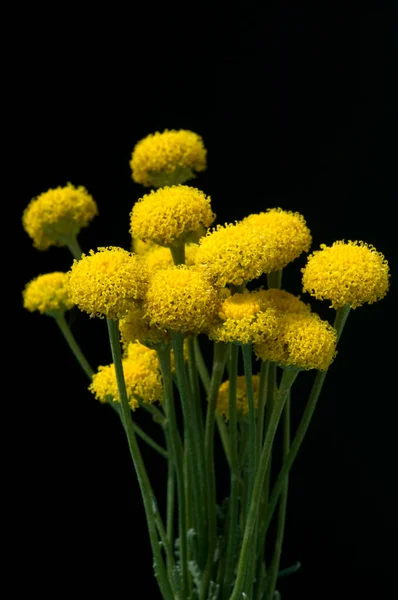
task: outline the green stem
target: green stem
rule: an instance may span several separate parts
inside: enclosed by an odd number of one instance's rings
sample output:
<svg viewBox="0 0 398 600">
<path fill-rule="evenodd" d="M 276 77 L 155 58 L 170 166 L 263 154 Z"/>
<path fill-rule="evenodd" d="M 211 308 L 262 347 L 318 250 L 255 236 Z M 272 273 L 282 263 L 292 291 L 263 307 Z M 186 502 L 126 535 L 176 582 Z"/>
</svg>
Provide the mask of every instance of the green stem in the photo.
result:
<svg viewBox="0 0 398 600">
<path fill-rule="evenodd" d="M 225 367 L 226 354 L 228 346 L 223 343 L 215 343 L 214 348 L 213 365 L 207 406 L 205 436 L 205 463 L 208 481 L 207 480 L 208 492 L 208 542 L 209 544 L 207 562 L 202 580 L 202 584 L 200 594 L 200 599 L 205 600 L 212 573 L 214 562 L 214 555 L 217 543 L 216 516 L 216 486 L 214 464 L 214 440 L 215 416 L 218 393 Z"/>
<path fill-rule="evenodd" d="M 236 404 L 237 384 L 237 375 L 239 346 L 235 344 L 230 344 L 230 353 L 228 369 L 229 373 L 229 429 L 231 472 L 229 507 L 229 530 L 226 554 L 226 559 L 223 590 L 226 598 L 228 598 L 233 579 L 234 574 L 236 541 L 238 537 L 238 503 L 239 473 L 238 448 L 237 423 L 237 408 Z"/>
<path fill-rule="evenodd" d="M 268 378 L 269 369 L 270 363 L 269 361 L 262 361 L 260 371 L 259 390 L 258 407 L 257 430 L 257 456 L 260 456 L 262 447 L 264 431 L 264 421 L 265 407 L 267 398 Z"/>
<path fill-rule="evenodd" d="M 248 563 L 248 559 L 252 543 L 257 521 L 264 481 L 270 457 L 270 453 L 280 418 L 287 398 L 288 392 L 295 380 L 298 374 L 298 369 L 290 368 L 285 368 L 283 374 L 277 399 L 270 420 L 268 429 L 266 433 L 263 450 L 260 459 L 255 481 L 252 499 L 248 516 L 238 564 L 237 576 L 232 594 L 229 600 L 240 600 L 243 589 Z"/>
<path fill-rule="evenodd" d="M 170 582 L 173 582 L 174 576 L 175 563 L 172 548 L 172 540 L 170 541 L 166 533 L 155 499 L 153 502 L 153 511 L 158 532 L 160 540 L 160 542 L 164 548 L 166 556 L 168 577 Z"/>
<path fill-rule="evenodd" d="M 170 352 L 169 346 L 159 344 L 157 350 L 163 381 L 165 406 L 167 421 L 166 432 L 169 451 L 171 461 L 175 468 L 177 483 L 178 513 L 178 520 L 180 547 L 181 563 L 181 585 L 183 598 L 186 598 L 188 593 L 188 581 L 189 577 L 188 572 L 187 537 L 187 526 L 185 496 L 185 484 L 182 448 L 178 430 L 174 404 L 173 391 L 173 387 L 171 375 Z"/>
<path fill-rule="evenodd" d="M 72 255 L 76 260 L 80 259 L 82 255 L 82 251 L 75 235 L 70 237 L 66 238 L 65 242 Z"/>
<path fill-rule="evenodd" d="M 257 441 L 256 418 L 256 413 L 254 403 L 254 399 L 252 377 L 252 344 L 246 344 L 241 346 L 242 350 L 244 366 L 244 370 L 248 403 L 249 433 L 249 449 L 248 472 L 248 484 L 247 507 L 247 512 L 250 505 L 254 483 L 254 481 L 257 465 Z"/>
<path fill-rule="evenodd" d="M 159 424 L 164 428 L 166 425 L 167 418 L 166 417 L 162 410 L 157 407 L 153 404 L 143 403 L 145 402 L 140 402 L 140 407 L 142 408 L 152 415 L 154 421 Z"/>
<path fill-rule="evenodd" d="M 278 576 L 281 555 L 285 528 L 288 491 L 288 477 L 286 477 L 283 487 L 280 500 L 278 517 L 277 530 L 274 550 L 274 554 L 269 573 L 269 581 L 268 594 L 269 598 L 273 598 Z M 290 449 L 290 392 L 284 409 L 283 436 L 283 455 L 285 459 L 288 454 Z"/>
<path fill-rule="evenodd" d="M 134 431 L 137 435 L 151 447 L 162 456 L 167 459 L 168 459 L 169 456 L 167 451 L 153 440 L 147 433 L 140 428 L 137 424 L 133 422 L 133 427 Z"/>
<path fill-rule="evenodd" d="M 307 431 L 313 415 L 328 371 L 318 371 L 313 384 L 301 421 L 297 430 L 289 452 L 284 461 L 280 472 L 274 485 L 270 500 L 267 506 L 267 512 L 264 527 L 264 534 L 265 536 L 269 526 L 280 495 L 283 489 L 284 482 L 293 464 Z M 339 340 L 345 325 L 350 310 L 347 305 L 337 310 L 334 325 L 337 332 L 337 339 Z"/>
<path fill-rule="evenodd" d="M 166 519 L 167 535 L 168 544 L 172 545 L 174 537 L 174 519 L 175 497 L 175 465 L 170 459 L 168 462 L 167 495 L 167 515 Z"/>
<path fill-rule="evenodd" d="M 175 265 L 185 264 L 185 245 L 184 241 L 178 240 L 177 239 L 174 243 L 169 246 L 172 256 Z"/>
<path fill-rule="evenodd" d="M 109 337 L 113 360 L 115 367 L 117 382 L 121 402 L 123 421 L 125 426 L 128 444 L 134 465 L 143 500 L 156 572 L 156 575 L 161 592 L 166 600 L 173 600 L 174 596 L 168 580 L 166 571 L 158 540 L 157 528 L 153 508 L 153 503 L 154 495 L 135 436 L 125 383 L 122 362 L 122 358 L 119 337 L 118 321 L 107 319 Z M 126 509 L 124 528 L 127 533 L 130 528 L 130 511 Z"/>
<path fill-rule="evenodd" d="M 198 370 L 199 375 L 206 393 L 208 396 L 210 389 L 210 376 L 203 357 L 200 346 L 199 341 L 197 335 L 194 338 L 194 349 L 196 365 Z"/>
<path fill-rule="evenodd" d="M 94 372 L 88 362 L 81 350 L 74 337 L 67 323 L 63 312 L 57 312 L 54 316 L 55 320 L 68 344 L 75 357 L 82 368 L 91 381 Z"/>
<path fill-rule="evenodd" d="M 282 277 L 282 269 L 279 270 L 268 274 L 267 275 L 267 279 L 268 287 L 269 289 L 274 288 L 281 289 Z"/>
<path fill-rule="evenodd" d="M 196 518 L 196 524 L 200 554 L 200 563 L 203 567 L 206 557 L 207 535 L 206 485 L 204 463 L 204 449 L 200 442 L 200 436 L 199 427 L 195 426 L 195 410 L 192 399 L 186 373 L 183 353 L 184 335 L 172 331 L 171 336 L 175 360 L 178 385 L 182 407 L 184 426 L 184 432 L 186 440 L 189 457 L 189 466 L 194 469 L 193 476 L 193 481 L 194 487 L 193 492 L 194 506 Z"/>
</svg>

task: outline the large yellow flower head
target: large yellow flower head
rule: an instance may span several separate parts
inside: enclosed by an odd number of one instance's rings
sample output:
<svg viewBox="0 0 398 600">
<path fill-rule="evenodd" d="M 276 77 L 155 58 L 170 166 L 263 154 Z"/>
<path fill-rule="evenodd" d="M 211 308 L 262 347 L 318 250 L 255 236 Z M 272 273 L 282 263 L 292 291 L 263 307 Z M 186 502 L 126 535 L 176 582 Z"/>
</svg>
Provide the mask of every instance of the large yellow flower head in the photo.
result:
<svg viewBox="0 0 398 600">
<path fill-rule="evenodd" d="M 269 307 L 262 309 L 255 292 L 246 292 L 234 294 L 228 297 L 222 302 L 218 315 L 219 319 L 209 328 L 208 334 L 211 339 L 224 342 L 233 342 L 242 344 L 255 343 L 259 343 L 269 336 L 273 334 L 277 326 L 276 311 Z"/>
<path fill-rule="evenodd" d="M 134 301 L 142 299 L 146 290 L 148 275 L 143 262 L 139 257 L 121 248 L 116 247 L 100 248 L 96 251 L 91 250 L 88 255 L 83 255 L 79 261 L 75 260 L 69 273 L 69 288 L 72 299 L 80 309 L 92 316 L 106 317 L 110 319 L 122 318 L 134 306 Z"/>
<path fill-rule="evenodd" d="M 123 345 L 127 345 L 131 342 L 140 342 L 148 347 L 151 347 L 159 343 L 167 343 L 169 340 L 169 336 L 167 332 L 153 325 L 151 326 L 141 305 L 137 303 L 127 314 L 126 316 L 119 321 L 119 327 Z"/>
<path fill-rule="evenodd" d="M 201 136 L 191 131 L 185 130 L 167 130 L 162 133 L 158 132 L 149 135 L 137 143 L 133 151 L 130 163 L 133 180 L 145 186 L 161 187 L 167 185 L 183 183 L 195 177 L 195 173 L 206 169 L 206 151 Z"/>
<path fill-rule="evenodd" d="M 190 334 L 197 334 L 206 330 L 216 316 L 219 302 L 218 293 L 202 273 L 191 267 L 181 265 L 157 270 L 151 278 L 144 303 L 150 324 L 171 331 Z"/>
<path fill-rule="evenodd" d="M 238 417 L 248 414 L 248 399 L 247 394 L 246 381 L 244 376 L 237 376 L 236 408 L 237 408 Z M 217 414 L 224 416 L 227 421 L 229 418 L 229 390 L 230 384 L 229 380 L 222 383 L 219 389 L 217 400 L 216 409 Z M 257 409 L 258 406 L 259 382 L 259 375 L 252 375 L 252 381 L 254 397 L 254 404 Z"/>
<path fill-rule="evenodd" d="M 60 246 L 66 245 L 68 239 L 75 237 L 79 232 L 81 228 L 87 226 L 94 216 L 98 214 L 97 206 L 92 197 L 83 186 L 75 187 L 69 182 L 65 187 L 59 187 L 51 189 L 32 199 L 24 211 L 22 219 L 23 227 L 32 239 L 35 247 L 40 250 L 47 250 L 51 245 Z"/>
<path fill-rule="evenodd" d="M 284 268 L 289 263 L 298 257 L 303 252 L 308 252 L 312 240 L 311 235 L 304 218 L 300 213 L 296 212 L 282 210 L 281 208 L 273 208 L 261 213 L 250 215 L 243 220 L 244 223 L 260 230 L 262 234 L 270 238 L 271 242 L 274 247 L 274 271 Z"/>
<path fill-rule="evenodd" d="M 324 244 L 321 245 L 321 250 L 316 251 L 308 257 L 307 265 L 302 269 L 303 275 L 303 290 L 318 299 L 326 299 L 331 301 L 331 307 L 337 309 L 348 304 L 354 309 L 366 303 L 373 303 L 383 298 L 387 293 L 389 286 L 389 266 L 385 257 L 372 246 L 360 241 L 336 241 L 329 247 Z"/>
<path fill-rule="evenodd" d="M 127 356 L 122 361 L 124 375 L 130 407 L 134 410 L 139 406 L 138 400 L 148 403 L 152 403 L 161 400 L 163 391 L 160 371 L 155 350 L 151 350 L 140 344 L 131 344 L 135 348 L 128 349 Z M 89 389 L 99 401 L 105 403 L 111 398 L 113 401 L 120 402 L 120 397 L 118 389 L 114 364 L 106 366 L 100 366 L 97 373 L 93 375 L 92 382 Z"/>
<path fill-rule="evenodd" d="M 317 315 L 313 313 L 297 313 L 281 312 L 278 316 L 278 326 L 276 335 L 272 338 L 268 338 L 264 342 L 254 346 L 255 353 L 259 358 L 276 362 L 283 366 L 293 366 L 304 370 L 315 369 L 324 371 L 328 369 L 336 353 L 337 336 L 336 331 L 328 322 L 324 321 Z"/>
<path fill-rule="evenodd" d="M 152 241 L 160 245 L 168 246 L 177 241 L 184 241 L 189 235 L 198 230 L 201 225 L 207 227 L 215 220 L 215 214 L 211 211 L 210 200 L 202 191 L 192 187 L 183 185 L 164 187 L 145 195 L 135 203 L 131 213 L 131 233 L 133 237 L 145 241 Z"/>
<path fill-rule="evenodd" d="M 39 276 L 27 283 L 23 292 L 23 304 L 26 309 L 32 312 L 36 310 L 43 314 L 46 313 L 50 315 L 56 313 L 63 312 L 72 308 L 74 304 L 70 297 L 68 286 L 68 274 L 61 272 L 54 272 Z"/>
</svg>

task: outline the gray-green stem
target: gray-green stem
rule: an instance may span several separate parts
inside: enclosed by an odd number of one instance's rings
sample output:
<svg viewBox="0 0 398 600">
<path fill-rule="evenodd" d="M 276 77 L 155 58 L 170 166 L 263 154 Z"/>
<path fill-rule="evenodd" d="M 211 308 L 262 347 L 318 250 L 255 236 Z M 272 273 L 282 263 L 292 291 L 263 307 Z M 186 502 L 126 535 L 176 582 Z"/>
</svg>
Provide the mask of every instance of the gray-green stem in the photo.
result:
<svg viewBox="0 0 398 600">
<path fill-rule="evenodd" d="M 88 362 L 81 350 L 72 333 L 67 323 L 63 312 L 53 313 L 55 320 L 61 331 L 71 350 L 81 367 L 84 371 L 89 379 L 91 380 L 94 372 Z"/>
</svg>

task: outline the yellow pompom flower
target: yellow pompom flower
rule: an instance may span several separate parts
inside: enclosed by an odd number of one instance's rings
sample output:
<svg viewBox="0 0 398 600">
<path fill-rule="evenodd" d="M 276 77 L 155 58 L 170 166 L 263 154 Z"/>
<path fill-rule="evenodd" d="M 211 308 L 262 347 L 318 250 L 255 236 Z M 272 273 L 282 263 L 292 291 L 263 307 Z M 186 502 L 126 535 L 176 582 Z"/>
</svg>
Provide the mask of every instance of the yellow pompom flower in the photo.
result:
<svg viewBox="0 0 398 600">
<path fill-rule="evenodd" d="M 135 203 L 130 216 L 131 220 L 131 235 L 146 242 L 151 241 L 164 246 L 169 246 L 177 241 L 185 241 L 188 236 L 199 229 L 202 224 L 206 228 L 215 220 L 215 214 L 211 211 L 210 200 L 202 191 L 192 187 L 183 185 L 164 187 L 145 195 Z"/>
<path fill-rule="evenodd" d="M 228 284 L 239 286 L 260 276 L 265 273 L 271 273 L 279 268 L 280 261 L 279 257 L 280 253 L 271 236 L 258 227 L 253 227 L 243 222 L 232 224 L 220 225 L 199 240 L 199 246 L 194 264 L 204 270 L 206 274 L 216 286 L 223 287 Z"/>
<path fill-rule="evenodd" d="M 237 376 L 237 382 L 236 405 L 238 417 L 248 414 L 248 399 L 247 394 L 246 381 L 244 376 Z M 224 416 L 227 421 L 229 418 L 229 390 L 230 384 L 229 380 L 225 380 L 220 386 L 217 399 L 216 410 L 217 414 Z M 253 375 L 252 380 L 254 400 L 254 405 L 256 409 L 258 406 L 259 382 L 259 375 Z"/>
<path fill-rule="evenodd" d="M 47 250 L 51 245 L 60 246 L 66 245 L 69 239 L 75 237 L 83 227 L 87 226 L 94 216 L 98 214 L 97 206 L 92 197 L 83 186 L 76 187 L 69 183 L 64 187 L 58 187 L 47 191 L 32 199 L 24 211 L 22 219 L 23 227 L 32 239 L 35 247 L 40 250 Z"/>
<path fill-rule="evenodd" d="M 328 369 L 336 353 L 337 334 L 335 329 L 326 321 L 322 320 L 316 313 L 298 313 L 280 312 L 278 316 L 278 326 L 275 336 L 267 338 L 264 342 L 253 346 L 258 359 L 275 361 L 282 366 L 292 366 L 306 370 L 315 369 L 323 371 Z"/>
<path fill-rule="evenodd" d="M 159 366 L 157 359 L 156 352 L 147 348 L 140 344 L 130 344 L 126 357 L 122 361 L 123 370 L 130 407 L 134 410 L 139 406 L 138 400 L 148 403 L 152 403 L 157 401 L 161 401 L 163 388 Z M 100 402 L 105 403 L 110 397 L 113 401 L 120 402 L 120 397 L 118 389 L 114 364 L 104 366 L 100 366 L 97 373 L 93 375 L 92 383 L 90 384 L 89 389 Z"/>
<path fill-rule="evenodd" d="M 215 289 L 202 273 L 191 267 L 180 265 L 158 270 L 154 273 L 150 281 L 144 304 L 150 324 L 166 330 L 182 333 L 197 334 L 206 330 L 216 316 L 218 308 L 218 295 Z"/>
<path fill-rule="evenodd" d="M 309 256 L 306 266 L 302 269 L 303 277 L 303 291 L 309 293 L 317 299 L 326 299 L 331 301 L 331 307 L 337 309 L 348 304 L 354 309 L 366 303 L 373 303 L 383 298 L 387 293 L 389 286 L 389 267 L 386 258 L 372 246 L 360 241 L 336 241 L 329 247 L 324 244 L 321 245 L 321 250 L 315 251 Z"/>
<path fill-rule="evenodd" d="M 189 130 L 166 130 L 162 133 L 158 132 L 149 135 L 137 143 L 132 153 L 130 164 L 132 171 L 132 177 L 134 181 L 145 186 L 161 187 L 167 185 L 183 183 L 195 177 L 195 171 L 200 172 L 206 169 L 206 150 L 201 136 Z"/>
<path fill-rule="evenodd" d="M 147 346 L 147 347 L 151 347 L 159 343 L 167 343 L 169 340 L 169 336 L 166 331 L 160 329 L 154 325 L 150 325 L 149 320 L 145 315 L 144 311 L 141 305 L 137 303 L 119 322 L 119 326 L 122 342 L 124 346 L 128 345 L 129 343 L 138 341 Z"/>
<path fill-rule="evenodd" d="M 274 271 L 281 269 L 298 257 L 303 252 L 308 252 L 311 244 L 312 238 L 303 216 L 299 212 L 286 211 L 279 208 L 274 208 L 258 214 L 252 214 L 245 218 L 242 222 L 262 232 L 262 234 L 270 238 L 274 249 L 275 258 Z"/>
<path fill-rule="evenodd" d="M 75 260 L 69 273 L 69 287 L 72 300 L 83 311 L 88 313 L 91 317 L 96 316 L 112 319 L 122 318 L 134 305 L 134 301 L 142 299 L 146 290 L 148 275 L 143 262 L 139 257 L 121 248 L 115 247 L 100 247 L 95 251 L 91 250 L 88 255 L 83 255 L 79 261 Z"/>
<path fill-rule="evenodd" d="M 301 313 L 305 314 L 311 312 L 311 308 L 310 305 L 306 304 L 298 297 L 284 290 L 274 288 L 269 289 L 262 289 L 251 292 L 254 294 L 259 305 L 262 309 L 267 308 L 273 308 L 283 313 Z"/>
<path fill-rule="evenodd" d="M 243 293 L 236 293 L 225 299 L 222 303 L 218 314 L 219 318 L 209 329 L 208 334 L 211 339 L 224 342 L 233 342 L 242 344 L 255 343 L 259 343 L 269 336 L 273 334 L 277 326 L 276 311 L 272 308 L 266 308 L 262 309 L 255 292 L 247 292 Z"/>
<path fill-rule="evenodd" d="M 72 308 L 75 304 L 70 297 L 68 286 L 68 274 L 61 272 L 53 272 L 47 274 L 41 275 L 27 283 L 23 292 L 23 304 L 26 309 L 32 312 L 37 310 L 42 314 L 46 313 L 50 315 L 54 313 L 63 312 Z"/>
</svg>

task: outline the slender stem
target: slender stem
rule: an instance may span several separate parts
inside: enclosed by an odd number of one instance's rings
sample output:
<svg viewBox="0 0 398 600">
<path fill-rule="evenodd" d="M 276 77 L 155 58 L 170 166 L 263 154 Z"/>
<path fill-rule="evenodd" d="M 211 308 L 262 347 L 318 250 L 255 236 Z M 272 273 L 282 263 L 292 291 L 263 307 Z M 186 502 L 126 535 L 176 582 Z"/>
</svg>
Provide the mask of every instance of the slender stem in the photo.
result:
<svg viewBox="0 0 398 600">
<path fill-rule="evenodd" d="M 257 446 L 256 413 L 254 403 L 254 399 L 252 377 L 252 344 L 246 344 L 241 346 L 242 350 L 244 366 L 244 370 L 248 403 L 249 433 L 249 449 L 248 472 L 247 512 L 250 505 L 254 483 L 255 474 L 257 466 Z"/>
<path fill-rule="evenodd" d="M 209 545 L 207 562 L 202 580 L 202 584 L 200 594 L 200 599 L 205 600 L 212 573 L 214 562 L 214 555 L 217 541 L 216 518 L 216 486 L 214 464 L 214 441 L 215 415 L 218 393 L 225 367 L 225 361 L 228 346 L 223 343 L 214 343 L 213 366 L 207 405 L 205 436 L 205 463 L 208 480 L 207 482 L 208 490 L 208 541 Z"/>
<path fill-rule="evenodd" d="M 164 548 L 166 556 L 168 577 L 170 582 L 173 582 L 174 576 L 175 563 L 173 554 L 172 549 L 172 539 L 171 542 L 167 535 L 157 506 L 155 501 L 153 501 L 153 511 L 158 532 L 160 540 L 160 542 Z"/>
<path fill-rule="evenodd" d="M 140 428 L 137 424 L 133 422 L 133 427 L 134 431 L 137 435 L 151 447 L 162 456 L 167 459 L 168 459 L 169 456 L 167 451 L 150 437 L 147 433 Z"/>
<path fill-rule="evenodd" d="M 269 575 L 269 583 L 268 592 L 269 598 L 273 598 L 274 593 L 278 576 L 281 555 L 285 528 L 288 491 L 288 477 L 286 477 L 283 487 L 280 500 L 278 518 L 276 538 L 274 549 L 274 554 L 271 565 Z M 290 449 L 290 392 L 284 409 L 283 434 L 283 455 L 285 459 L 288 454 Z"/>
<path fill-rule="evenodd" d="M 194 469 L 193 476 L 193 496 L 196 519 L 196 524 L 200 554 L 200 562 L 202 566 L 206 559 L 207 533 L 207 518 L 206 485 L 204 463 L 204 449 L 200 442 L 200 436 L 199 427 L 195 426 L 195 411 L 192 400 L 186 374 L 183 352 L 184 337 L 181 333 L 172 332 L 171 335 L 175 359 L 178 385 L 182 407 L 184 425 L 184 429 L 189 457 L 189 466 Z"/>
<path fill-rule="evenodd" d="M 298 374 L 298 369 L 290 368 L 285 368 L 283 374 L 277 399 L 270 420 L 268 429 L 266 433 L 263 450 L 260 459 L 255 481 L 252 499 L 248 516 L 238 564 L 237 576 L 232 594 L 229 600 L 240 600 L 243 589 L 248 563 L 248 559 L 257 521 L 264 480 L 270 456 L 270 452 L 275 436 L 277 428 L 287 397 L 289 389 L 293 384 Z"/>
<path fill-rule="evenodd" d="M 282 269 L 268 274 L 267 276 L 268 288 L 275 288 L 279 289 L 281 288 L 282 278 Z"/>
<path fill-rule="evenodd" d="M 82 255 L 82 251 L 78 242 L 76 236 L 71 236 L 66 239 L 66 244 L 71 253 L 76 260 L 80 259 Z"/>
<path fill-rule="evenodd" d="M 301 421 L 297 430 L 289 452 L 284 461 L 280 472 L 275 483 L 267 508 L 267 512 L 264 527 L 264 534 L 265 536 L 269 526 L 281 492 L 283 489 L 284 482 L 293 464 L 307 431 L 316 407 L 322 387 L 328 371 L 318 371 L 313 384 Z M 337 339 L 339 340 L 345 325 L 349 311 L 349 306 L 345 306 L 337 310 L 334 325 L 337 332 Z"/>
<path fill-rule="evenodd" d="M 157 407 L 153 404 L 143 403 L 145 402 L 140 402 L 140 407 L 147 411 L 148 412 L 152 415 L 154 421 L 159 424 L 164 428 L 166 425 L 167 418 L 166 417 L 162 410 Z"/>
<path fill-rule="evenodd" d="M 257 456 L 260 456 L 263 441 L 264 429 L 264 418 L 266 401 L 267 397 L 268 379 L 268 375 L 270 363 L 269 361 L 262 361 L 260 371 L 259 391 L 258 406 L 257 431 Z"/>
<path fill-rule="evenodd" d="M 185 496 L 185 483 L 183 461 L 182 446 L 179 435 L 174 405 L 172 378 L 171 377 L 170 350 L 169 346 L 159 344 L 157 350 L 163 381 L 165 406 L 167 421 L 166 431 L 169 453 L 171 462 L 175 468 L 177 483 L 178 513 L 178 520 L 180 547 L 181 563 L 181 585 L 183 598 L 187 598 L 188 588 L 188 578 L 187 533 L 187 526 Z M 169 506 L 167 510 L 171 510 Z"/>
<path fill-rule="evenodd" d="M 91 380 L 94 372 L 88 362 L 81 350 L 72 333 L 67 323 L 63 312 L 57 312 L 54 316 L 55 320 L 61 331 L 70 348 L 78 362 L 90 380 Z"/>
<path fill-rule="evenodd" d="M 194 338 L 194 348 L 196 365 L 204 388 L 207 395 L 209 394 L 210 386 L 210 376 L 202 354 L 198 338 L 196 335 Z"/>
<path fill-rule="evenodd" d="M 167 600 L 173 600 L 173 593 L 168 580 L 166 571 L 158 540 L 157 528 L 153 508 L 153 499 L 155 498 L 145 467 L 137 442 L 132 423 L 131 413 L 125 384 L 119 335 L 118 322 L 114 320 L 107 319 L 109 338 L 116 375 L 122 410 L 122 414 L 128 442 L 143 500 L 147 521 L 151 546 L 153 554 L 157 580 L 162 593 Z M 125 532 L 129 531 L 130 525 L 130 510 L 125 510 Z"/>
<path fill-rule="evenodd" d="M 185 264 L 185 245 L 184 241 L 178 240 L 177 240 L 170 246 L 169 246 L 172 256 L 175 265 Z"/>
<path fill-rule="evenodd" d="M 201 404 L 201 398 L 198 374 L 195 358 L 194 343 L 194 336 L 188 336 L 187 340 L 188 358 L 188 370 L 191 387 L 191 395 L 193 402 L 193 409 L 195 413 L 195 427 L 198 431 L 200 448 L 204 448 L 205 440 L 205 435 L 203 417 L 203 412 Z"/>
<path fill-rule="evenodd" d="M 229 507 L 229 532 L 227 545 L 225 569 L 223 590 L 226 598 L 229 597 L 230 588 L 233 582 L 235 559 L 235 551 L 238 534 L 238 498 L 239 476 L 238 446 L 237 425 L 237 409 L 236 405 L 238 360 L 239 346 L 231 343 L 228 369 L 229 373 L 229 429 L 231 472 Z"/>
<path fill-rule="evenodd" d="M 168 462 L 167 495 L 167 515 L 166 519 L 167 535 L 168 544 L 172 545 L 174 537 L 174 519 L 175 497 L 175 465 L 170 459 Z"/>
</svg>

